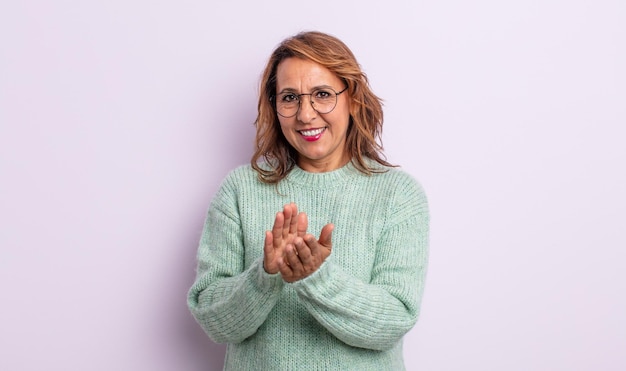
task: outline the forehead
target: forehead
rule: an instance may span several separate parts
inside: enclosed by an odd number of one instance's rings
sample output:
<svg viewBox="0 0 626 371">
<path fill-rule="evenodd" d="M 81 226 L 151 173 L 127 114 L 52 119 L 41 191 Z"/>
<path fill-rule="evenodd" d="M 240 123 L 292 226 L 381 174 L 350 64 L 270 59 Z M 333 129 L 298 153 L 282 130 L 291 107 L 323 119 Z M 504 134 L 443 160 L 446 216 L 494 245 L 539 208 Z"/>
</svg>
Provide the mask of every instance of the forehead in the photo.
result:
<svg viewBox="0 0 626 371">
<path fill-rule="evenodd" d="M 278 92 L 284 89 L 293 89 L 301 91 L 307 91 L 313 88 L 321 86 L 339 87 L 341 80 L 335 74 L 325 67 L 315 62 L 299 58 L 292 57 L 281 61 L 277 67 L 276 78 L 277 85 L 276 86 Z"/>
</svg>

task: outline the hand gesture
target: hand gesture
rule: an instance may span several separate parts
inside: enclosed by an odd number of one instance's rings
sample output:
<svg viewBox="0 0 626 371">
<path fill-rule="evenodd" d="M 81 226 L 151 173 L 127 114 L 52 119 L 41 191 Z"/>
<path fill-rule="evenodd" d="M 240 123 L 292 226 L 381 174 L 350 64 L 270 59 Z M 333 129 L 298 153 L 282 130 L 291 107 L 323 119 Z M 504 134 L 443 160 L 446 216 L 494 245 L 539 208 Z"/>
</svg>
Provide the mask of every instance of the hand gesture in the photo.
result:
<svg viewBox="0 0 626 371">
<path fill-rule="evenodd" d="M 265 235 L 264 254 L 264 268 L 267 273 L 274 274 L 279 272 L 279 265 L 283 260 L 285 248 L 288 244 L 292 244 L 296 237 L 302 238 L 306 233 L 308 225 L 306 214 L 302 213 L 298 214 L 298 209 L 294 202 L 284 206 L 283 211 L 277 213 L 275 218 L 274 225 L 271 231 L 266 231 Z"/>
<path fill-rule="evenodd" d="M 283 280 L 287 282 L 294 282 L 304 278 L 316 271 L 330 254 L 332 249 L 331 235 L 335 225 L 328 224 L 323 227 L 318 241 L 312 234 L 299 235 L 295 237 L 292 243 L 288 243 L 285 248 L 285 257 L 283 261 L 279 261 L 279 267 Z"/>
</svg>

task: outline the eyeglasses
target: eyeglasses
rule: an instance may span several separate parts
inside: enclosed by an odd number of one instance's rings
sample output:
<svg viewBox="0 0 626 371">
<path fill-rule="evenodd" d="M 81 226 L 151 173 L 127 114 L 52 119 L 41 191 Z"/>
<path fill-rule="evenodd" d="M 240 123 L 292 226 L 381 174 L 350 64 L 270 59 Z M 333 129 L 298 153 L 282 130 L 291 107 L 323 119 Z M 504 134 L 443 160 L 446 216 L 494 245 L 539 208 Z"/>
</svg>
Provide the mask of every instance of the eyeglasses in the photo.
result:
<svg viewBox="0 0 626 371">
<path fill-rule="evenodd" d="M 337 101 L 337 96 L 346 91 L 348 86 L 339 92 L 335 92 L 332 88 L 319 88 L 314 90 L 310 93 L 297 94 L 292 92 L 284 92 L 277 95 L 276 106 L 277 113 L 281 116 L 287 118 L 295 116 L 299 111 L 301 104 L 301 97 L 306 95 L 310 96 L 310 102 L 314 110 L 321 114 L 326 114 L 331 112 L 336 107 Z"/>
</svg>

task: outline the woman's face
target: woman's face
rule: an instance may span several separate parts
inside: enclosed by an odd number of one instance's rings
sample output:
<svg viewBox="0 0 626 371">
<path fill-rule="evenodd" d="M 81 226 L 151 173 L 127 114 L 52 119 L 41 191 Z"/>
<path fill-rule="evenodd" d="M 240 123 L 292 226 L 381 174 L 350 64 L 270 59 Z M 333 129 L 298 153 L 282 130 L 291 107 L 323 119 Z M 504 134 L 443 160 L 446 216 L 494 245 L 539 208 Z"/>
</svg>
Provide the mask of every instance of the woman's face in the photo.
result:
<svg viewBox="0 0 626 371">
<path fill-rule="evenodd" d="M 335 170 L 345 165 L 351 159 L 346 147 L 346 140 L 350 117 L 350 100 L 347 91 L 337 96 L 337 104 L 330 113 L 321 114 L 312 108 L 310 95 L 300 96 L 300 106 L 296 115 L 288 118 L 278 115 L 282 132 L 289 143 L 299 154 L 297 161 L 298 166 L 308 172 L 323 172 Z M 308 94 L 319 88 L 330 88 L 336 92 L 341 92 L 346 87 L 342 80 L 325 67 L 312 61 L 292 57 L 284 60 L 278 65 L 276 75 L 276 93 L 277 97 L 286 92 L 297 94 Z"/>
</svg>

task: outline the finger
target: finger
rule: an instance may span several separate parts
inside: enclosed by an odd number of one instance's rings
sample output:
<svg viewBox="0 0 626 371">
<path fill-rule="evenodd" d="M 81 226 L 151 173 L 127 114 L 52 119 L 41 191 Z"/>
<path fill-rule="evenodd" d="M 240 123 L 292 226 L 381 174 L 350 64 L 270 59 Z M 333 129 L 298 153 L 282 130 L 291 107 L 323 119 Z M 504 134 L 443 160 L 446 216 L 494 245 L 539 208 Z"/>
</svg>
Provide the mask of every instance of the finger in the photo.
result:
<svg viewBox="0 0 626 371">
<path fill-rule="evenodd" d="M 291 217 L 289 227 L 289 233 L 294 235 L 297 231 L 299 218 L 297 206 L 294 202 L 289 205 L 290 207 Z"/>
<path fill-rule="evenodd" d="M 304 239 L 311 250 L 311 254 L 317 256 L 323 255 L 327 255 L 330 251 L 332 247 L 332 232 L 334 229 L 334 224 L 326 224 L 322 229 L 319 240 L 317 240 L 312 234 L 307 234 Z M 318 250 L 321 248 L 326 248 L 327 251 L 323 253 Z"/>
<path fill-rule="evenodd" d="M 290 266 L 282 259 L 281 258 L 278 262 L 278 268 L 280 272 L 284 279 L 286 279 L 289 277 L 293 276 L 293 272 Z"/>
<path fill-rule="evenodd" d="M 324 226 L 320 234 L 319 243 L 329 249 L 331 249 L 332 245 L 332 233 L 334 229 L 334 225 L 330 223 Z"/>
<path fill-rule="evenodd" d="M 305 212 L 301 212 L 298 216 L 297 221 L 297 236 L 302 237 L 305 235 L 308 228 L 308 220 L 307 215 Z"/>
<path fill-rule="evenodd" d="M 265 234 L 264 251 L 264 255 L 263 266 L 266 272 L 272 274 L 276 273 L 276 269 L 277 267 L 274 262 L 276 254 L 275 253 L 273 243 L 273 235 L 271 231 L 266 231 Z"/>
<path fill-rule="evenodd" d="M 301 238 L 294 239 L 294 244 L 297 255 L 303 266 L 307 267 L 313 264 L 312 259 L 311 249 L 309 247 Z"/>
<path fill-rule="evenodd" d="M 291 220 L 291 209 L 289 205 L 284 205 L 282 213 L 284 217 L 283 222 L 281 233 L 282 233 L 283 238 L 286 238 L 289 232 L 289 227 Z"/>
<path fill-rule="evenodd" d="M 304 243 L 306 244 L 309 250 L 311 255 L 316 256 L 320 255 L 319 254 L 319 243 L 315 237 L 311 234 L 306 234 L 303 238 Z"/>
<path fill-rule="evenodd" d="M 265 231 L 264 253 L 266 256 L 270 256 L 274 251 L 273 242 L 273 235 L 271 231 Z"/>
<path fill-rule="evenodd" d="M 296 252 L 295 248 L 292 244 L 288 244 L 285 248 L 285 259 L 289 265 L 293 275 L 297 274 L 302 271 L 302 264 Z"/>
<path fill-rule="evenodd" d="M 283 212 L 277 212 L 272 230 L 273 237 L 273 241 L 278 243 L 282 240 L 283 232 L 284 220 L 284 216 Z"/>
</svg>

